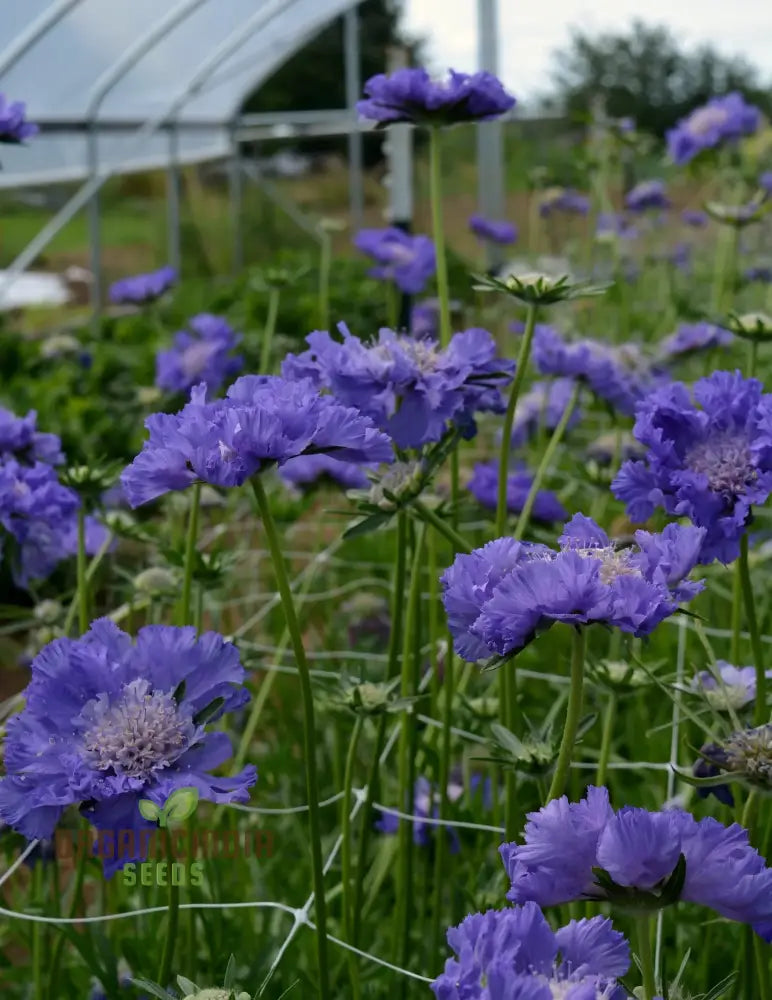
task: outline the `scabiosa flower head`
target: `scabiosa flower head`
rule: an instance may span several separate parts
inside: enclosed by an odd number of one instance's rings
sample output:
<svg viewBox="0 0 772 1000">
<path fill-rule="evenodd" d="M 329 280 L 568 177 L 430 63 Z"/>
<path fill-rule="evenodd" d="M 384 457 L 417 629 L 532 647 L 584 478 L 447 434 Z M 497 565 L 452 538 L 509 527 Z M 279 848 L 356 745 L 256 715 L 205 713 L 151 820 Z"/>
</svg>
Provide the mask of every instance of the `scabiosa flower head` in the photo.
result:
<svg viewBox="0 0 772 1000">
<path fill-rule="evenodd" d="M 571 402 L 574 393 L 575 381 L 570 378 L 558 378 L 550 381 L 536 381 L 527 392 L 519 397 L 515 411 L 511 441 L 513 447 L 520 446 L 532 438 L 540 428 L 554 431 Z M 577 402 L 568 421 L 567 430 L 573 427 L 582 419 L 582 412 Z"/>
<path fill-rule="evenodd" d="M 109 300 L 115 304 L 143 304 L 154 302 L 164 294 L 177 282 L 178 276 L 177 271 L 168 265 L 156 271 L 128 277 L 115 282 L 109 287 Z"/>
<path fill-rule="evenodd" d="M 590 198 L 570 188 L 553 187 L 545 190 L 539 198 L 539 213 L 542 218 L 549 218 L 553 213 L 560 212 L 567 214 L 586 216 L 590 209 Z"/>
<path fill-rule="evenodd" d="M 639 231 L 622 213 L 608 212 L 600 212 L 596 221 L 596 239 L 606 241 L 617 239 L 631 241 L 638 238 Z"/>
<path fill-rule="evenodd" d="M 282 371 L 286 378 L 310 377 L 320 386 L 330 389 L 337 399 L 360 410 L 391 435 L 400 448 L 415 448 L 440 439 L 451 422 L 461 427 L 470 436 L 474 434 L 474 413 L 484 411 L 503 412 L 504 404 L 499 389 L 507 384 L 514 368 L 513 363 L 497 357 L 495 341 L 488 331 L 475 328 L 455 334 L 444 350 L 434 339 L 418 339 L 382 328 L 375 343 L 365 344 L 341 325 L 342 343 L 332 339 L 328 333 L 318 331 L 305 338 L 311 349 L 297 356 L 289 354 L 283 363 Z"/>
<path fill-rule="evenodd" d="M 436 257 L 434 244 L 430 237 L 423 235 L 411 235 L 395 226 L 382 229 L 362 229 L 356 235 L 353 242 L 356 247 L 375 261 L 377 266 L 369 272 L 372 277 L 393 282 L 404 293 L 413 295 L 422 293 L 427 283 L 436 271 Z"/>
<path fill-rule="evenodd" d="M 0 780 L 0 818 L 30 839 L 50 837 L 65 808 L 75 804 L 98 830 L 143 830 L 153 825 L 141 817 L 137 800 L 145 797 L 161 807 L 175 789 L 196 788 L 200 798 L 215 802 L 246 801 L 257 774 L 251 765 L 231 779 L 209 774 L 232 755 L 227 733 L 207 731 L 206 724 L 245 704 L 249 696 L 243 684 L 245 674 L 235 647 L 211 631 L 198 636 L 192 627 L 147 626 L 139 631 L 135 642 L 108 619 L 100 619 L 78 640 L 59 638 L 44 648 L 33 661 L 23 711 L 8 722 L 5 744 L 6 777 Z M 122 862 L 118 858 L 106 864 L 106 871 L 114 871 Z"/>
<path fill-rule="evenodd" d="M 691 685 L 692 690 L 702 692 L 707 702 L 717 710 L 739 709 L 755 700 L 756 692 L 756 675 L 754 666 L 736 667 L 723 660 L 717 660 L 713 671 L 701 671 L 693 679 Z"/>
<path fill-rule="evenodd" d="M 440 792 L 424 777 L 419 777 L 414 784 L 413 811 L 413 842 L 420 847 L 428 847 L 439 825 L 431 821 L 439 819 Z M 400 820 L 395 813 L 377 809 L 381 814 L 374 827 L 381 833 L 389 835 L 398 832 Z M 449 841 L 450 853 L 458 853 L 461 844 L 456 830 L 449 826 L 445 828 Z M 456 784 L 448 784 L 448 797 L 450 801 L 457 801 L 463 793 L 463 787 Z"/>
<path fill-rule="evenodd" d="M 518 230 L 515 225 L 504 220 L 497 221 L 487 219 L 478 214 L 473 214 L 469 220 L 469 228 L 480 240 L 502 245 L 507 245 L 515 243 L 518 237 Z"/>
<path fill-rule="evenodd" d="M 37 415 L 35 411 L 29 411 L 25 417 L 19 417 L 11 411 L 0 406 L 0 461 L 11 456 L 21 462 L 41 462 L 51 465 L 60 465 L 64 460 L 60 439 L 54 434 L 37 431 Z"/>
<path fill-rule="evenodd" d="M 728 346 L 732 340 L 731 332 L 719 326 L 706 322 L 680 324 L 675 332 L 663 340 L 659 346 L 659 357 L 666 359 L 688 355 L 699 351 Z"/>
<path fill-rule="evenodd" d="M 671 524 L 660 534 L 636 531 L 635 546 L 619 549 L 591 519 L 577 513 L 565 526 L 557 551 L 541 544 L 519 543 L 502 538 L 467 555 L 460 555 L 442 577 L 443 599 L 456 651 L 470 662 L 496 654 L 502 656 L 513 655 L 556 622 L 579 625 L 602 622 L 638 636 L 649 634 L 662 620 L 675 612 L 680 602 L 696 596 L 703 584 L 684 580 L 697 561 L 705 530 Z"/>
<path fill-rule="evenodd" d="M 321 396 L 309 379 L 292 382 L 271 376 L 242 376 L 229 388 L 227 398 L 207 404 L 205 386 L 195 387 L 191 400 L 177 415 L 155 413 L 144 422 L 150 435 L 139 454 L 120 476 L 129 502 L 134 508 L 167 492 L 183 489 L 199 480 L 220 487 L 238 486 L 270 465 L 282 465 L 291 458 L 306 454 L 329 454 L 338 459 L 359 464 L 390 462 L 394 456 L 390 439 L 373 425 L 369 418 L 329 396 Z"/>
<path fill-rule="evenodd" d="M 241 338 L 223 317 L 203 313 L 193 317 L 188 324 L 189 328 L 175 334 L 172 348 L 158 353 L 156 360 L 156 383 L 163 391 L 187 394 L 196 384 L 205 383 L 209 392 L 215 392 L 225 383 L 233 378 L 243 368 L 243 358 L 232 353 Z"/>
<path fill-rule="evenodd" d="M 666 193 L 664 180 L 656 179 L 639 182 L 625 196 L 625 206 L 628 210 L 638 213 L 648 210 L 664 210 L 670 207 L 671 202 Z"/>
<path fill-rule="evenodd" d="M 0 143 L 11 144 L 18 144 L 38 133 L 39 129 L 37 125 L 27 121 L 25 117 L 25 104 L 21 102 L 9 102 L 4 94 L 0 93 Z"/>
<path fill-rule="evenodd" d="M 533 340 L 532 355 L 535 366 L 541 373 L 584 380 L 598 397 L 625 415 L 632 415 L 638 402 L 655 386 L 662 376 L 650 359 L 645 356 L 636 344 L 614 346 L 590 339 L 567 341 L 552 326 L 537 324 Z"/>
<path fill-rule="evenodd" d="M 434 80 L 423 68 L 401 68 L 389 75 L 379 74 L 370 78 L 364 85 L 365 99 L 358 102 L 357 109 L 362 117 L 372 120 L 383 126 L 399 122 L 409 122 L 417 124 L 447 126 L 462 122 L 494 120 L 510 110 L 516 102 L 506 91 L 498 78 L 487 72 L 478 72 L 471 75 L 450 70 L 446 79 Z"/>
<path fill-rule="evenodd" d="M 572 921 L 554 933 L 536 903 L 527 903 L 521 907 L 469 914 L 459 926 L 448 929 L 447 940 L 456 957 L 447 959 L 443 973 L 431 985 L 437 1000 L 556 1000 L 622 1000 L 626 992 L 615 984 L 615 978 L 625 974 L 630 964 L 629 947 L 622 934 L 614 930 L 609 919 L 601 917 Z"/>
<path fill-rule="evenodd" d="M 694 110 L 666 133 L 668 152 L 672 162 L 683 166 L 704 150 L 714 148 L 756 132 L 761 122 L 761 114 L 758 108 L 745 102 L 741 94 L 733 92 L 723 96 L 711 98 L 707 104 Z"/>
<path fill-rule="evenodd" d="M 703 761 L 709 766 L 695 770 L 696 775 L 707 777 L 724 773 L 728 776 L 732 775 L 752 787 L 760 789 L 767 793 L 772 792 L 772 723 L 757 727 L 744 729 L 733 733 L 719 743 L 704 747 L 702 751 Z M 722 789 L 726 789 L 729 805 L 734 801 L 727 786 L 715 786 L 710 790 L 718 793 Z M 728 800 L 719 793 L 718 796 L 723 802 Z"/>
<path fill-rule="evenodd" d="M 772 283 L 772 264 L 758 264 L 748 268 L 743 273 L 743 279 L 747 282 Z"/>
<path fill-rule="evenodd" d="M 772 926 L 765 930 L 772 917 L 772 871 L 749 842 L 747 831 L 736 823 L 727 828 L 710 817 L 699 821 L 680 808 L 657 813 L 628 806 L 614 813 L 609 804 L 607 789 L 590 787 L 584 800 L 571 804 L 565 796 L 528 815 L 523 844 L 502 844 L 499 851 L 512 886 L 506 897 L 515 904 L 531 901 L 543 906 L 583 899 L 609 900 L 625 908 L 650 910 L 682 900 L 709 907 L 728 919 L 752 924 L 767 940 L 772 938 Z"/>
<path fill-rule="evenodd" d="M 765 171 L 759 176 L 758 181 L 759 188 L 772 196 L 772 171 Z"/>
<path fill-rule="evenodd" d="M 368 479 L 363 468 L 357 465 L 337 459 L 327 454 L 308 454 L 289 459 L 279 470 L 279 476 L 286 483 L 297 488 L 308 489 L 321 481 L 328 480 L 336 483 L 345 489 L 359 489 L 368 487 Z"/>
<path fill-rule="evenodd" d="M 495 460 L 487 463 L 479 463 L 475 465 L 473 474 L 467 485 L 468 489 L 481 505 L 492 510 L 496 510 L 498 486 L 498 462 Z M 511 473 L 507 480 L 507 510 L 511 513 L 521 513 L 533 483 L 533 476 L 523 469 Z M 531 515 L 534 520 L 547 523 L 564 520 L 569 516 L 553 491 L 538 490 Z"/>
<path fill-rule="evenodd" d="M 682 222 L 686 225 L 693 228 L 704 228 L 708 222 L 708 216 L 704 211 L 692 209 L 684 209 L 681 213 L 680 217 Z"/>
<path fill-rule="evenodd" d="M 716 559 L 728 564 L 739 555 L 740 538 L 747 528 L 753 504 L 763 504 L 772 490 L 772 395 L 763 395 L 760 381 L 745 378 L 738 372 L 717 372 L 696 382 L 692 394 L 683 383 L 673 383 L 651 393 L 639 406 L 633 433 L 648 449 L 646 460 L 624 464 L 611 487 L 617 497 L 627 503 L 628 514 L 634 521 L 645 521 L 658 506 L 675 516 L 686 516 L 706 531 L 700 562 L 708 563 Z"/>
</svg>

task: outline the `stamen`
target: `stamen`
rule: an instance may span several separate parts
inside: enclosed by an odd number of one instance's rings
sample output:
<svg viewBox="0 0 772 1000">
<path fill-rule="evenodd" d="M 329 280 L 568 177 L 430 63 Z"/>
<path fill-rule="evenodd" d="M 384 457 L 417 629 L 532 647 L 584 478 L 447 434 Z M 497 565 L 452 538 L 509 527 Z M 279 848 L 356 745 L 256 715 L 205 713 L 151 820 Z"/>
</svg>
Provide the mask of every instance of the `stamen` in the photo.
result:
<svg viewBox="0 0 772 1000">
<path fill-rule="evenodd" d="M 694 471 L 706 475 L 710 489 L 729 498 L 734 498 L 743 493 L 748 486 L 757 479 L 757 471 L 751 463 L 751 456 L 747 438 L 736 434 L 722 433 L 714 436 L 694 446 L 685 456 L 685 464 Z"/>
</svg>

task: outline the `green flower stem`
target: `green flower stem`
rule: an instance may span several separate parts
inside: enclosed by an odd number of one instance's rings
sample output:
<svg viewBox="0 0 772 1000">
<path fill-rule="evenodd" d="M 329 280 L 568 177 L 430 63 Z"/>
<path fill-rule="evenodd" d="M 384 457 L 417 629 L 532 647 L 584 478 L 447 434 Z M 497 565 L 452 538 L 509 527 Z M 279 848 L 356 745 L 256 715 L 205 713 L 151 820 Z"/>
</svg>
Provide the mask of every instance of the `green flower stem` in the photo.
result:
<svg viewBox="0 0 772 1000">
<path fill-rule="evenodd" d="M 755 337 L 749 341 L 748 348 L 748 377 L 751 378 L 755 377 L 758 357 L 758 341 Z"/>
<path fill-rule="evenodd" d="M 391 679 L 397 674 L 403 614 L 405 585 L 407 566 L 407 513 L 400 510 L 397 515 L 397 530 L 396 557 L 391 608 L 391 626 L 389 640 L 387 679 Z"/>
<path fill-rule="evenodd" d="M 748 535 L 746 531 L 741 538 L 741 548 L 738 566 L 745 610 L 754 662 L 756 677 L 756 694 L 754 714 L 754 726 L 760 726 L 768 721 L 768 715 L 766 695 L 766 674 L 764 664 L 764 652 L 759 631 L 748 561 Z"/>
<path fill-rule="evenodd" d="M 272 348 L 278 314 L 280 297 L 280 290 L 276 287 L 270 287 L 269 292 L 267 317 L 263 331 L 259 369 L 260 374 L 266 375 L 270 373 Z"/>
<path fill-rule="evenodd" d="M 386 299 L 386 303 L 387 325 L 389 329 L 396 330 L 398 322 L 398 291 L 393 282 L 388 281 L 384 283 Z"/>
<path fill-rule="evenodd" d="M 608 696 L 604 717 L 602 736 L 595 784 L 602 787 L 605 783 L 610 754 L 614 723 L 617 707 L 617 695 L 612 691 Z"/>
<path fill-rule="evenodd" d="M 742 616 L 743 595 L 740 563 L 739 559 L 735 564 L 733 578 L 731 630 L 730 663 L 739 665 L 740 659 L 740 639 Z"/>
<path fill-rule="evenodd" d="M 501 537 L 505 533 L 507 517 L 507 484 L 511 446 L 511 436 L 516 406 L 527 368 L 530 355 L 538 308 L 535 303 L 528 303 L 525 327 L 519 351 L 515 373 L 511 384 L 508 402 L 504 420 L 498 471 L 498 488 L 495 530 L 496 537 Z"/>
<path fill-rule="evenodd" d="M 308 806 L 310 843 L 312 863 L 320 1000 L 331 1000 L 328 960 L 326 906 L 322 852 L 318 781 L 316 756 L 318 743 L 315 725 L 313 695 L 310 673 L 283 555 L 281 543 L 260 476 L 256 475 L 250 480 L 265 532 L 278 588 L 296 662 L 303 704 L 304 752 Z"/>
<path fill-rule="evenodd" d="M 88 629 L 89 621 L 89 593 L 88 580 L 86 572 L 85 518 L 85 512 L 82 500 L 77 513 L 77 544 L 76 571 L 78 602 L 78 614 L 79 630 L 81 634 L 85 634 Z"/>
<path fill-rule="evenodd" d="M 574 386 L 570 399 L 549 441 L 531 485 L 524 505 L 518 519 L 514 534 L 514 539 L 521 540 L 527 528 L 536 499 L 544 478 L 550 469 L 556 451 L 561 441 L 578 401 L 581 390 L 581 384 L 578 380 Z"/>
<path fill-rule="evenodd" d="M 415 499 L 412 503 L 414 509 L 421 519 L 431 526 L 450 543 L 453 548 L 454 552 L 460 551 L 469 554 L 472 550 L 470 545 L 452 526 L 437 515 L 434 511 L 429 508 L 419 499 Z"/>
<path fill-rule="evenodd" d="M 448 819 L 449 805 L 447 793 L 450 774 L 451 742 L 451 728 L 453 720 L 453 707 L 455 680 L 455 668 L 452 643 L 454 639 L 449 635 L 445 659 L 442 692 L 442 725 L 438 782 L 440 794 L 439 801 L 439 819 Z M 443 890 L 446 885 L 446 859 L 448 846 L 444 828 L 439 826 L 435 846 L 434 885 L 434 900 L 432 914 L 431 953 L 432 958 L 437 955 L 441 943 Z"/>
<path fill-rule="evenodd" d="M 190 623 L 193 573 L 196 551 L 200 507 L 201 483 L 194 483 L 190 506 L 185 548 L 183 584 L 179 615 L 179 625 L 186 625 Z"/>
<path fill-rule="evenodd" d="M 325 231 L 321 231 L 320 236 L 319 296 L 319 329 L 326 331 L 329 327 L 329 296 L 331 261 L 331 236 Z"/>
<path fill-rule="evenodd" d="M 379 780 L 380 758 L 386 738 L 388 716 L 385 712 L 379 717 L 376 739 L 370 771 L 368 778 L 365 802 L 362 811 L 359 852 L 357 865 L 353 906 L 352 942 L 355 947 L 359 945 L 364 897 L 364 884 L 368 850 L 372 827 L 373 804 L 377 795 Z"/>
<path fill-rule="evenodd" d="M 156 981 L 165 989 L 169 984 L 174 956 L 179 922 L 180 888 L 169 878 L 169 888 L 167 918 L 167 927 Z M 168 852 L 170 869 L 174 859 L 171 847 L 171 838 L 168 836 Z"/>
<path fill-rule="evenodd" d="M 403 698 L 410 698 L 417 693 L 417 672 L 420 665 L 420 613 L 422 574 L 424 555 L 424 529 L 421 525 L 415 542 L 403 640 L 400 693 Z M 397 882 L 397 906 L 394 926 L 397 961 L 404 968 L 409 958 L 409 950 L 413 855 L 413 823 L 400 818 L 398 835 Z M 399 810 L 404 813 L 413 814 L 413 786 L 411 778 L 415 766 L 413 749 L 415 741 L 416 719 L 414 711 L 410 710 L 402 714 L 398 756 Z"/>
<path fill-rule="evenodd" d="M 570 686 L 566 718 L 556 767 L 546 801 L 550 801 L 563 795 L 566 789 L 579 721 L 581 716 L 583 696 L 583 682 L 586 639 L 584 629 L 580 626 L 575 626 L 573 634 L 571 664 Z"/>
<path fill-rule="evenodd" d="M 353 902 L 351 896 L 352 841 L 351 836 L 351 821 L 353 773 L 363 725 L 363 715 L 357 714 L 346 757 L 341 818 L 342 911 L 345 940 L 351 944 L 353 936 Z M 360 997 L 359 969 L 358 957 L 349 951 L 349 970 L 354 998 Z"/>
<path fill-rule="evenodd" d="M 638 957 L 641 965 L 643 992 L 642 1000 L 654 1000 L 656 993 L 655 979 L 651 945 L 650 924 L 648 915 L 643 915 L 636 918 L 636 923 L 638 950 Z"/>
<path fill-rule="evenodd" d="M 91 561 L 85 573 L 86 586 L 89 588 L 97 571 L 109 549 L 114 537 L 112 534 L 108 534 L 107 538 L 100 549 Z M 65 636 L 69 635 L 79 606 L 79 592 L 76 586 L 76 590 L 67 613 L 63 626 L 63 633 Z"/>
<path fill-rule="evenodd" d="M 430 129 L 430 195 L 432 224 L 436 258 L 436 274 L 437 288 L 440 310 L 440 346 L 444 348 L 448 345 L 451 335 L 450 304 L 442 202 L 442 161 L 441 152 L 442 136 L 440 127 L 433 125 Z"/>
<path fill-rule="evenodd" d="M 33 993 L 34 1000 L 42 1000 L 43 994 L 43 925 L 37 921 L 33 923 L 32 934 Z M 39 906 L 42 902 L 42 883 L 44 868 L 43 862 L 39 860 L 34 863 L 33 874 L 33 905 Z"/>
<path fill-rule="evenodd" d="M 59 973 L 65 940 L 64 935 L 60 932 L 56 940 L 49 965 L 48 989 L 47 994 L 48 1000 L 60 1000 L 61 990 L 61 984 L 59 980 Z M 85 868 L 88 851 L 82 850 L 79 856 L 76 870 L 72 896 L 67 914 L 68 921 L 72 921 L 78 912 L 81 902 L 85 877 Z M 88 836 L 89 825 L 84 821 L 85 836 Z"/>
</svg>

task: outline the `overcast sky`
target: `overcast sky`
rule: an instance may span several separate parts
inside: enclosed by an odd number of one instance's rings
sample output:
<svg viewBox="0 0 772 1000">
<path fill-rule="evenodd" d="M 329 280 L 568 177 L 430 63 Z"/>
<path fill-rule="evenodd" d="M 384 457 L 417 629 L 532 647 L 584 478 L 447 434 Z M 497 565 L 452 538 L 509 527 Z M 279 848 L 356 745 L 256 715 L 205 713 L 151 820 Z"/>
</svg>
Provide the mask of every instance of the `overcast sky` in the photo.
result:
<svg viewBox="0 0 772 1000">
<path fill-rule="evenodd" d="M 592 31 L 625 29 L 637 16 L 648 24 L 666 24 L 689 46 L 710 42 L 727 55 L 742 54 L 759 68 L 763 79 L 772 80 L 772 4 L 764 0 L 645 0 L 557 0 L 498 0 L 500 74 L 515 96 L 524 100 L 548 89 L 551 53 L 565 45 L 572 27 L 579 26 Z M 407 30 L 427 38 L 429 57 L 434 69 L 451 67 L 467 71 L 477 68 L 476 0 L 405 0 Z"/>
</svg>

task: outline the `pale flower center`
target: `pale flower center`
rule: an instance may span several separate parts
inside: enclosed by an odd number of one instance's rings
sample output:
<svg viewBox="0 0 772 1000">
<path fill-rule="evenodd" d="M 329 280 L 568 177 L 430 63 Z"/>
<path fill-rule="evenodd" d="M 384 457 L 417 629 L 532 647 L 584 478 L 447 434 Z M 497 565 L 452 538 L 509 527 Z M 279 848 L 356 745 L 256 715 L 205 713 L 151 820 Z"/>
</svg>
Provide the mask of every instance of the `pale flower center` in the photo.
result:
<svg viewBox="0 0 772 1000">
<path fill-rule="evenodd" d="M 761 783 L 772 787 L 772 723 L 755 729 L 734 733 L 726 742 L 723 747 L 727 757 L 727 766 L 729 770 L 741 772 Z"/>
<path fill-rule="evenodd" d="M 632 564 L 633 551 L 629 549 L 616 549 L 612 546 L 593 546 L 584 548 L 578 548 L 574 550 L 584 557 L 600 560 L 601 565 L 599 577 L 602 583 L 610 584 L 621 575 L 638 576 L 642 575 L 639 568 Z"/>
<path fill-rule="evenodd" d="M 182 353 L 181 358 L 181 367 L 186 377 L 191 378 L 199 375 L 204 371 L 212 356 L 217 351 L 217 345 L 209 342 L 200 342 L 189 345 Z"/>
<path fill-rule="evenodd" d="M 696 445 L 685 454 L 685 464 L 695 472 L 705 475 L 710 489 L 714 492 L 730 497 L 735 497 L 743 493 L 748 486 L 756 480 L 757 472 L 751 463 L 751 456 L 747 438 L 732 433 L 723 433 L 714 436 Z"/>
<path fill-rule="evenodd" d="M 689 118 L 686 126 L 689 132 L 697 136 L 702 136 L 707 135 L 713 128 L 723 125 L 727 121 L 729 116 L 727 110 L 721 107 L 715 106 L 707 106 L 695 111 Z"/>
</svg>

